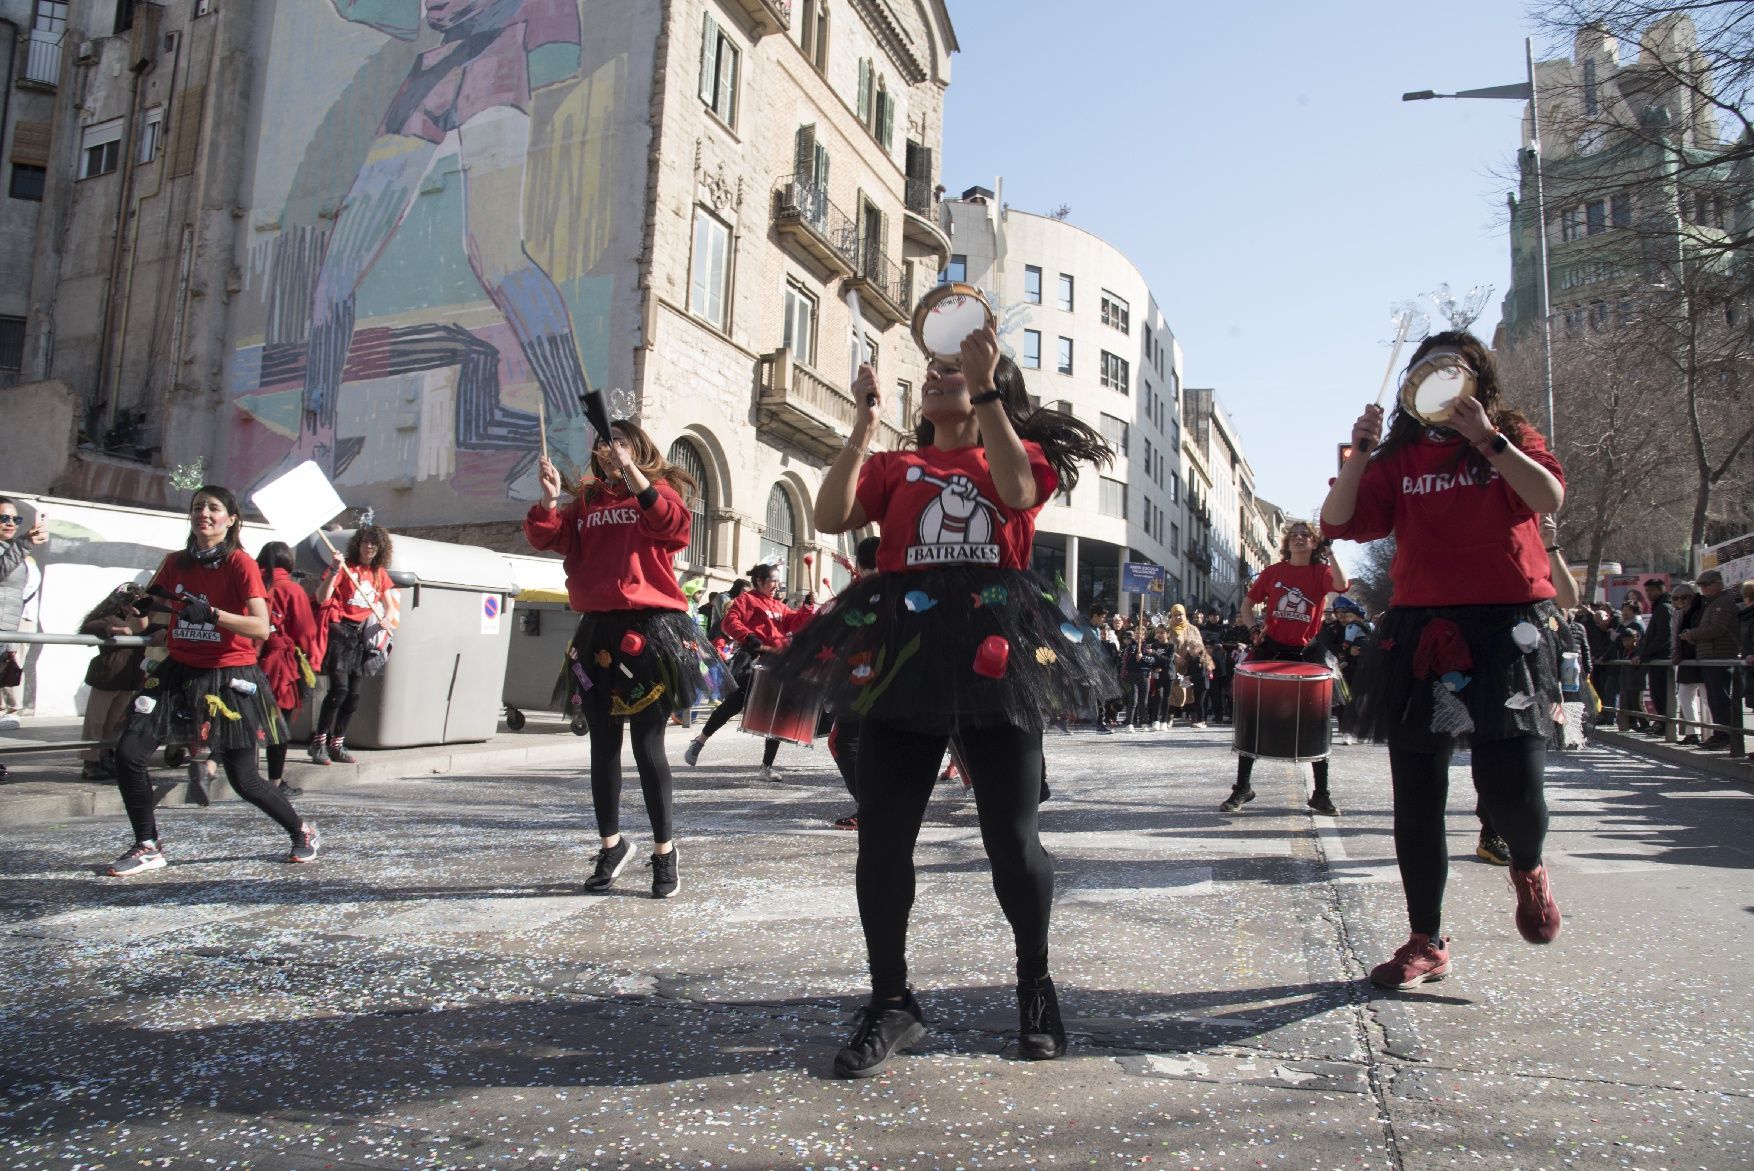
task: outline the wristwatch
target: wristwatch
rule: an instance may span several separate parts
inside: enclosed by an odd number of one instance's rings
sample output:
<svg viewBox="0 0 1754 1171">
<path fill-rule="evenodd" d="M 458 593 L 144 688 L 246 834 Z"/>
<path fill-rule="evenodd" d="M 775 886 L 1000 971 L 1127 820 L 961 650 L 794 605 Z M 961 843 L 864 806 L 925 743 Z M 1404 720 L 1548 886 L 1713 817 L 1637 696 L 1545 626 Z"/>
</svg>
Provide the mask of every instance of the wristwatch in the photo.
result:
<svg viewBox="0 0 1754 1171">
<path fill-rule="evenodd" d="M 1498 455 L 1504 453 L 1509 445 L 1509 440 L 1502 432 L 1494 431 L 1491 436 L 1475 442 L 1476 449 L 1487 448 L 1489 455 Z"/>
<path fill-rule="evenodd" d="M 1002 393 L 997 387 L 971 396 L 969 401 L 973 405 L 982 405 L 996 401 L 1002 397 Z"/>
</svg>

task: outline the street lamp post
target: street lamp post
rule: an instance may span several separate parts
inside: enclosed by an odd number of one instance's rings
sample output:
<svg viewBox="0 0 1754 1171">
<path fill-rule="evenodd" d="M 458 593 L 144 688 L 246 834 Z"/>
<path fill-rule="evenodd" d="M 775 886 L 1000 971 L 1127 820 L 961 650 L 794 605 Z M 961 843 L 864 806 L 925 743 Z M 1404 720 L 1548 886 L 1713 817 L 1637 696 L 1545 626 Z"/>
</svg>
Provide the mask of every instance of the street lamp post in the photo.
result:
<svg viewBox="0 0 1754 1171">
<path fill-rule="evenodd" d="M 1542 376 L 1548 443 L 1556 443 L 1553 392 L 1549 271 L 1538 95 L 1531 38 L 1525 38 L 1526 82 L 1467 90 L 1444 94 L 1428 90 L 1403 93 L 1402 101 L 1413 101 L 1439 99 L 1492 99 L 1529 101 L 1531 109 L 1531 154 L 1534 161 L 1537 224 L 1536 237 L 1540 278 L 1538 288 L 1538 311 L 1541 327 L 1542 359 Z"/>
</svg>

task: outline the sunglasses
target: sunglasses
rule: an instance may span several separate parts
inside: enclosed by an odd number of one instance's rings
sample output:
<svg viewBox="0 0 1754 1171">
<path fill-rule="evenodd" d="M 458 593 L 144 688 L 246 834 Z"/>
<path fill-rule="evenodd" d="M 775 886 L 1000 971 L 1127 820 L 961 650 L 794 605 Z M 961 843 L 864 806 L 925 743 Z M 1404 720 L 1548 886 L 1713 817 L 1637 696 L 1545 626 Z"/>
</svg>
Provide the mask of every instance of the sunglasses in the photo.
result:
<svg viewBox="0 0 1754 1171">
<path fill-rule="evenodd" d="M 0 514 L 0 525 L 17 525 L 20 521 L 20 517 L 16 515 L 8 515 Z"/>
</svg>

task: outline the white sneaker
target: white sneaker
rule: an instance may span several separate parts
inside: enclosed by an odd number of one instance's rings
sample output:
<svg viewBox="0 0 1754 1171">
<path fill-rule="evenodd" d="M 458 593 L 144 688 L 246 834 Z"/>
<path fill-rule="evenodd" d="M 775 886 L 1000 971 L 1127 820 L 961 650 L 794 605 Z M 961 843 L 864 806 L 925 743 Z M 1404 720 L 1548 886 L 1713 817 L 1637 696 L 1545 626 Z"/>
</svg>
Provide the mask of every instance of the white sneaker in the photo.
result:
<svg viewBox="0 0 1754 1171">
<path fill-rule="evenodd" d="M 0 715 L 0 731 L 4 731 L 15 730 L 21 727 L 20 721 L 16 716 L 10 715 Z"/>
<path fill-rule="evenodd" d="M 1200 721 L 1193 724 L 1192 727 L 1196 729 L 1205 730 L 1208 728 L 1208 724 L 1204 721 Z"/>
<path fill-rule="evenodd" d="M 780 781 L 782 778 L 778 772 L 770 766 L 764 765 L 758 770 L 757 779 L 762 783 L 768 783 Z"/>
</svg>

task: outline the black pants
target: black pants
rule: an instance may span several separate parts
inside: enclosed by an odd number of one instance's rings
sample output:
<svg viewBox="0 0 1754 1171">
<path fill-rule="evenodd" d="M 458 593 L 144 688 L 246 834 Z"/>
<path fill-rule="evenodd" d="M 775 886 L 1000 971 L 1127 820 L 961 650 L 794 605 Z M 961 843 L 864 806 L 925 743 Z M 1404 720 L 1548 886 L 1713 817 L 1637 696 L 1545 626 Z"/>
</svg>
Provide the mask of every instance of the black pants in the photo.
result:
<svg viewBox="0 0 1754 1171">
<path fill-rule="evenodd" d="M 1172 688 L 1165 677 L 1152 680 L 1148 711 L 1151 724 L 1168 722 L 1169 714 L 1169 698 Z"/>
<path fill-rule="evenodd" d="M 708 740 L 732 718 L 742 712 L 747 700 L 747 685 L 740 685 L 731 695 L 727 697 L 711 712 L 699 737 L 703 741 Z M 772 766 L 782 741 L 771 737 L 766 739 L 763 757 L 763 766 Z"/>
<path fill-rule="evenodd" d="M 1390 747 L 1390 758 L 1394 805 L 1393 830 L 1397 861 L 1402 875 L 1412 933 L 1438 935 L 1448 863 L 1445 817 L 1451 748 L 1432 754 Z M 1544 794 L 1545 740 L 1531 736 L 1476 745 L 1472 749 L 1472 775 L 1480 806 L 1491 826 L 1508 844 L 1514 868 L 1527 871 L 1540 864 L 1549 819 Z"/>
<path fill-rule="evenodd" d="M 1130 674 L 1123 678 L 1124 696 L 1124 709 L 1128 723 L 1136 727 L 1144 727 L 1150 723 L 1149 712 L 1150 682 L 1148 675 L 1138 674 Z"/>
<path fill-rule="evenodd" d="M 856 764 L 863 731 L 863 721 L 861 717 L 850 715 L 838 716 L 834 722 L 835 762 L 850 795 L 856 802 L 858 798 Z"/>
<path fill-rule="evenodd" d="M 288 742 L 267 745 L 266 754 L 268 769 L 268 780 L 273 783 L 282 780 L 288 749 Z M 298 708 L 280 710 L 289 730 L 299 710 Z"/>
<path fill-rule="evenodd" d="M 1674 672 L 1669 669 L 1646 668 L 1647 684 L 1656 713 L 1666 716 L 1674 716 Z"/>
<path fill-rule="evenodd" d="M 903 996 L 907 986 L 906 933 L 914 895 L 913 851 L 949 736 L 922 733 L 874 721 L 865 722 L 855 770 L 859 790 L 857 892 L 875 999 Z M 1039 979 L 1048 973 L 1048 930 L 1053 888 L 1053 861 L 1040 842 L 1038 818 L 1042 771 L 1041 734 L 1006 725 L 959 730 L 995 891 L 1014 935 L 1019 981 Z"/>
<path fill-rule="evenodd" d="M 664 734 L 669 714 L 662 704 L 653 703 L 634 716 L 620 717 L 610 715 L 611 698 L 606 688 L 595 688 L 583 695 L 583 710 L 590 736 L 590 778 L 595 816 L 600 837 L 607 838 L 620 834 L 620 803 L 622 787 L 621 755 L 624 723 L 631 728 L 633 752 L 655 843 L 664 843 L 672 838 L 672 777 L 664 750 Z"/>
<path fill-rule="evenodd" d="M 1731 668 L 1721 667 L 1700 667 L 1699 671 L 1704 689 L 1712 723 L 1733 727 L 1737 722 L 1738 716 L 1733 703 Z M 1722 731 L 1711 731 L 1708 736 L 1731 735 L 1727 729 Z"/>
<path fill-rule="evenodd" d="M 155 796 L 148 772 L 148 764 L 160 741 L 149 731 L 126 726 L 116 746 L 116 771 L 119 790 L 137 842 L 158 840 L 155 812 Z M 263 811 L 291 835 L 296 835 L 303 824 L 293 807 L 277 789 L 263 780 L 257 767 L 255 747 L 215 751 L 234 792 L 243 799 Z"/>
<path fill-rule="evenodd" d="M 314 735 L 324 736 L 332 740 L 344 739 L 349 724 L 361 701 L 360 689 L 362 672 L 332 672 L 328 677 L 329 687 L 322 704 Z"/>
<path fill-rule="evenodd" d="M 1314 781 L 1314 793 L 1319 794 L 1328 793 L 1329 773 L 1329 761 L 1325 758 L 1311 762 Z M 1234 788 L 1238 791 L 1249 789 L 1255 758 L 1247 756 L 1238 756 L 1237 776 Z"/>
</svg>

